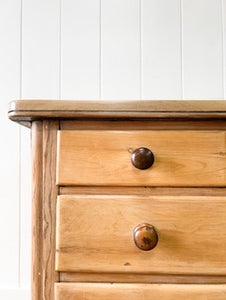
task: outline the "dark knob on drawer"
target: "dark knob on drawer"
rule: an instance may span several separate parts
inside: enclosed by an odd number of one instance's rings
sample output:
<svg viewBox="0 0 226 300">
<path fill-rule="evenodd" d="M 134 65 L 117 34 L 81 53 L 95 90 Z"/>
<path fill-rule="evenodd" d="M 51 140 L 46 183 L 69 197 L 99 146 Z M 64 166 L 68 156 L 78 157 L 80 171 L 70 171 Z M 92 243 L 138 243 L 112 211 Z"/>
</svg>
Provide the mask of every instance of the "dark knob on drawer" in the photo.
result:
<svg viewBox="0 0 226 300">
<path fill-rule="evenodd" d="M 152 152 L 152 151 L 147 148 L 143 147 L 142 147 L 133 151 L 131 158 L 132 163 L 136 168 L 141 169 L 147 169 L 152 166 L 152 165 L 154 162 L 154 156 Z"/>
<path fill-rule="evenodd" d="M 156 246 L 158 242 L 158 236 L 153 226 L 149 224 L 145 223 L 141 224 L 139 224 L 134 230 L 134 241 L 137 247 L 142 250 L 144 251 L 148 251 L 151 250 L 156 247 Z"/>
</svg>

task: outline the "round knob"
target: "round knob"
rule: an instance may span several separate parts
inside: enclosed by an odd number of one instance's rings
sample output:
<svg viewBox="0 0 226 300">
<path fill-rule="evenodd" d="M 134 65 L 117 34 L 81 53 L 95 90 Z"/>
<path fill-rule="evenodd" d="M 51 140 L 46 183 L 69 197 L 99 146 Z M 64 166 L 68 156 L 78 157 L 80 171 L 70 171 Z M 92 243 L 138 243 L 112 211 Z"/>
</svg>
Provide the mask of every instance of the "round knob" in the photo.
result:
<svg viewBox="0 0 226 300">
<path fill-rule="evenodd" d="M 139 224 L 134 230 L 134 241 L 137 247 L 142 250 L 147 251 L 151 250 L 156 247 L 156 246 L 158 242 L 158 236 L 153 226 L 149 224 L 145 223 L 141 224 Z"/>
<path fill-rule="evenodd" d="M 131 159 L 132 163 L 136 168 L 141 169 L 147 169 L 152 166 L 152 165 L 154 162 L 154 156 L 152 152 L 148 149 L 144 147 L 143 147 L 136 149 L 132 154 Z"/>
</svg>

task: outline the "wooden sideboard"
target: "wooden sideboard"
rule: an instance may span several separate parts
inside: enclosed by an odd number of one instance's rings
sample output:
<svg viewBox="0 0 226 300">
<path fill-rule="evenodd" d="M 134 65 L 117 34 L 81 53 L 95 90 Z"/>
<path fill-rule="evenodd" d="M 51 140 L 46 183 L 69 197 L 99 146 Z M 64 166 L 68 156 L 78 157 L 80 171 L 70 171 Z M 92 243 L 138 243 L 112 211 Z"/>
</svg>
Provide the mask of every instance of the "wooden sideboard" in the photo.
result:
<svg viewBox="0 0 226 300">
<path fill-rule="evenodd" d="M 32 281 L 32 300 L 95 300 L 99 299 L 124 300 L 163 299 L 226 300 L 226 101 L 53 101 L 19 100 L 9 103 L 9 119 L 31 128 L 32 138 Z"/>
</svg>

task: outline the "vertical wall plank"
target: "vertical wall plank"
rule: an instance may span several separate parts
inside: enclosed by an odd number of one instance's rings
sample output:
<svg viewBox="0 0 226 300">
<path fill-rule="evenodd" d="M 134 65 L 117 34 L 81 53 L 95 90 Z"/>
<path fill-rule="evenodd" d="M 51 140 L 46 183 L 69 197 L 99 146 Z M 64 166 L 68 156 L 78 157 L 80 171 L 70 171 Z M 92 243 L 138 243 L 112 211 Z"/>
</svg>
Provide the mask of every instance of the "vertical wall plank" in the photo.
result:
<svg viewBox="0 0 226 300">
<path fill-rule="evenodd" d="M 59 92 L 60 88 L 59 84 L 60 76 L 59 72 L 60 68 L 60 49 L 59 45 L 60 41 L 60 0 L 47 0 L 43 1 L 31 0 L 23 0 L 23 7 L 22 14 L 23 18 L 22 27 L 22 99 L 59 99 Z M 31 224 L 30 215 L 31 211 L 30 172 L 31 168 L 30 137 L 30 131 L 26 128 L 21 128 L 21 231 L 20 264 L 21 273 L 20 278 L 20 284 L 23 286 L 30 285 L 30 248 Z"/>
<path fill-rule="evenodd" d="M 139 0 L 109 0 L 101 2 L 101 93 L 102 99 L 140 99 L 140 15 Z"/>
<path fill-rule="evenodd" d="M 100 0 L 64 0 L 62 3 L 62 25 L 61 29 L 62 45 L 62 75 L 61 79 L 62 89 L 62 99 L 99 99 L 99 4 Z"/>
<path fill-rule="evenodd" d="M 0 214 L 0 239 L 1 243 L 0 252 L 0 284 L 2 287 L 14 286 L 18 286 L 19 260 L 19 172 L 19 127 L 8 120 L 7 115 L 8 101 L 19 98 L 20 90 L 20 21 L 21 5 L 20 0 L 10 0 L 8 1 L 0 1 L 0 67 L 0 116 L 1 138 L 1 166 L 0 181 L 1 185 L 0 192 L 1 207 Z"/>
<path fill-rule="evenodd" d="M 221 0 L 182 0 L 182 8 L 183 60 L 184 97 L 186 99 L 223 99 L 223 70 L 222 65 L 223 61 L 222 48 L 222 21 Z"/>
<path fill-rule="evenodd" d="M 20 140 L 21 147 L 21 151 L 20 164 L 21 168 L 20 175 L 21 173 L 20 190 L 21 197 L 20 204 L 20 265 L 20 286 L 23 287 L 30 288 L 31 274 L 31 212 L 31 154 L 30 129 L 21 127 L 21 142 Z"/>
<path fill-rule="evenodd" d="M 30 300 L 30 293 L 28 289 L 17 288 L 13 288 L 9 289 L 10 288 L 6 288 L 4 289 L 0 289 L 0 299 L 5 300 Z"/>
<path fill-rule="evenodd" d="M 223 40 L 223 45 L 222 49 L 223 55 L 223 86 L 224 98 L 226 101 L 226 0 L 222 0 L 222 22 L 223 30 L 222 34 Z"/>
<path fill-rule="evenodd" d="M 141 9 L 142 25 L 141 33 L 142 65 L 142 99 L 182 99 L 181 76 L 181 42 L 180 19 L 180 0 L 164 1 L 166 0 L 143 0 Z"/>
<path fill-rule="evenodd" d="M 23 36 L 22 41 L 22 94 L 23 98 L 32 99 L 59 99 L 59 34 L 60 26 L 59 22 L 60 10 L 60 0 L 47 0 L 43 1 L 31 0 L 23 0 L 23 21 L 22 32 Z"/>
</svg>

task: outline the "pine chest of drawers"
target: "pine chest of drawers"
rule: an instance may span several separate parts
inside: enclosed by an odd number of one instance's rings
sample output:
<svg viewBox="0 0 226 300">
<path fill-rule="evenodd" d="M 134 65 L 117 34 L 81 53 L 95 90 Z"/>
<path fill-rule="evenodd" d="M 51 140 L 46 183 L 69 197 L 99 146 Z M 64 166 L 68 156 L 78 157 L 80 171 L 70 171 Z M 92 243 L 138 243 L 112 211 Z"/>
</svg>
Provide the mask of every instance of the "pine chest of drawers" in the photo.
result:
<svg viewBox="0 0 226 300">
<path fill-rule="evenodd" d="M 9 118 L 31 128 L 32 136 L 32 174 L 33 178 L 32 203 L 32 300 L 117 299 L 194 299 L 226 299 L 226 101 L 127 101 L 123 102 L 51 101 L 19 100 L 10 103 Z"/>
</svg>

